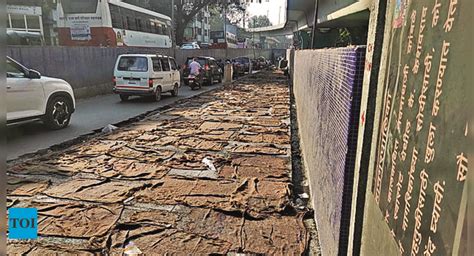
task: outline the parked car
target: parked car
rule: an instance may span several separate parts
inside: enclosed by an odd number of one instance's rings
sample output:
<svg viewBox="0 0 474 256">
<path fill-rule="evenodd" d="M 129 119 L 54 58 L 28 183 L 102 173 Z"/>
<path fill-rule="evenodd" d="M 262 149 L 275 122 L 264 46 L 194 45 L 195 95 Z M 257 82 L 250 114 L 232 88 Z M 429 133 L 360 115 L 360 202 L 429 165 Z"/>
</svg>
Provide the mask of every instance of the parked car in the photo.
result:
<svg viewBox="0 0 474 256">
<path fill-rule="evenodd" d="M 7 77 L 6 81 L 7 95 L 6 99 L 7 107 L 7 123 L 9 124 L 27 121 L 42 120 L 44 124 L 53 129 L 58 129 L 65 128 L 69 124 L 72 114 L 75 110 L 75 100 L 73 90 L 70 84 L 61 79 L 42 76 L 38 71 L 27 68 L 13 59 L 7 56 L 6 61 L 6 69 Z"/>
<path fill-rule="evenodd" d="M 215 59 L 211 57 L 201 56 L 196 58 L 202 67 L 201 74 L 204 76 L 202 77 L 204 85 L 211 85 L 215 81 L 222 82 L 223 78 L 223 69 L 219 65 Z M 188 76 L 190 72 L 189 64 L 193 61 L 193 57 L 188 57 L 185 62 L 182 74 L 183 80 L 186 86 L 188 84 Z"/>
<path fill-rule="evenodd" d="M 198 43 L 196 42 L 192 42 L 188 43 L 183 43 L 181 47 L 181 49 L 200 49 L 200 47 Z"/>
<path fill-rule="evenodd" d="M 153 54 L 123 54 L 118 56 L 114 70 L 114 87 L 113 89 L 114 93 L 119 94 L 121 101 L 127 101 L 130 96 L 153 96 L 156 101 L 161 100 L 161 93 L 170 92 L 172 96 L 177 96 L 179 91 L 180 83 L 180 75 L 179 68 L 176 64 L 174 58 L 166 56 Z"/>
<path fill-rule="evenodd" d="M 211 45 L 210 43 L 202 43 L 198 46 L 200 46 L 200 49 L 208 49 L 212 46 Z"/>
<path fill-rule="evenodd" d="M 249 73 L 249 75 L 252 71 L 252 63 L 249 57 L 238 57 L 233 59 L 233 65 L 234 75 L 238 76 L 239 75 L 244 75 L 245 73 Z"/>
</svg>

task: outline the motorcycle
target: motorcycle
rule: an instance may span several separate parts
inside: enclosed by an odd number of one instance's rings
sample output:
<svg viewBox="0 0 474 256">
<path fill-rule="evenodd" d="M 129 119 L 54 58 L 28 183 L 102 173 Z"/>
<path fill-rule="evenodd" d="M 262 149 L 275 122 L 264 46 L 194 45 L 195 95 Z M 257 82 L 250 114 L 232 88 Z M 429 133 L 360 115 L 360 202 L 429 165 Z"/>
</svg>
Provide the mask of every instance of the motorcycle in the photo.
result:
<svg viewBox="0 0 474 256">
<path fill-rule="evenodd" d="M 190 86 L 192 90 L 199 89 L 203 88 L 202 87 L 199 77 L 192 74 L 191 74 L 189 75 L 188 76 L 188 80 L 189 86 Z"/>
</svg>

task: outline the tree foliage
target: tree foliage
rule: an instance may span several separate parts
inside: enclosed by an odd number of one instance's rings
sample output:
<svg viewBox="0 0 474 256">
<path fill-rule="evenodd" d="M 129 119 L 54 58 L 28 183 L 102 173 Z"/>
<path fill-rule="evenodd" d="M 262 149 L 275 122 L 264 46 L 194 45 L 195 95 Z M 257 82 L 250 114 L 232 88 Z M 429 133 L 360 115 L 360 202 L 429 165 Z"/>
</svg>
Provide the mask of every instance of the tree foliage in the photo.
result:
<svg viewBox="0 0 474 256">
<path fill-rule="evenodd" d="M 249 20 L 248 24 L 249 28 L 257 28 L 269 26 L 272 26 L 272 24 L 268 17 L 264 15 L 260 15 L 258 16 L 252 16 Z"/>
<path fill-rule="evenodd" d="M 213 5 L 209 7 L 210 17 L 209 21 L 211 30 L 215 31 L 223 29 L 224 22 L 223 13 L 223 5 Z M 227 6 L 227 12 L 226 23 L 235 25 L 241 22 L 244 17 L 246 10 L 244 5 L 236 5 L 232 4 Z"/>
</svg>

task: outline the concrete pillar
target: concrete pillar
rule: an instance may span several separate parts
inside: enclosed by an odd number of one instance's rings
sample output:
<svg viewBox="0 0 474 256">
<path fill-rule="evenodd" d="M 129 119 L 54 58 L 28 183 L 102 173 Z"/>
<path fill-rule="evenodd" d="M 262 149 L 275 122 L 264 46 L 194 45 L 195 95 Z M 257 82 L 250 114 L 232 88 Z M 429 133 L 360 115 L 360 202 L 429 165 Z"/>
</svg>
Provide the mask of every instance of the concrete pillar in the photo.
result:
<svg viewBox="0 0 474 256">
<path fill-rule="evenodd" d="M 228 84 L 232 82 L 233 76 L 233 65 L 231 64 L 226 64 L 224 68 L 224 84 Z"/>
<path fill-rule="evenodd" d="M 374 206 L 367 203 L 367 194 L 371 193 L 372 182 L 373 170 L 373 165 L 370 161 L 373 152 L 372 148 L 376 146 L 377 139 L 376 135 L 378 130 L 379 116 L 375 113 L 380 113 L 381 109 L 377 104 L 382 98 L 382 91 L 379 85 L 379 72 L 381 63 L 385 62 L 387 57 L 387 53 L 381 51 L 389 47 L 384 44 L 385 25 L 391 23 L 390 18 L 386 19 L 387 0 L 377 0 L 372 2 L 370 9 L 370 16 L 363 84 L 362 88 L 360 117 L 358 136 L 358 145 L 355 164 L 355 170 L 360 170 L 354 173 L 354 178 L 352 204 L 348 251 L 347 255 L 362 255 L 370 252 L 372 246 L 377 246 L 371 241 L 365 241 L 362 239 L 371 239 L 366 234 L 364 237 L 363 233 L 377 232 L 382 236 L 387 235 L 387 237 L 383 237 L 378 245 L 384 247 L 388 255 L 397 254 L 396 244 L 394 243 L 387 226 L 383 221 L 383 217 L 378 215 L 374 216 L 375 211 L 367 212 L 368 207 L 374 208 Z M 379 223 L 373 227 L 369 227 L 363 223 L 366 218 L 376 219 Z M 374 231 L 379 228 L 386 230 L 380 230 Z"/>
</svg>

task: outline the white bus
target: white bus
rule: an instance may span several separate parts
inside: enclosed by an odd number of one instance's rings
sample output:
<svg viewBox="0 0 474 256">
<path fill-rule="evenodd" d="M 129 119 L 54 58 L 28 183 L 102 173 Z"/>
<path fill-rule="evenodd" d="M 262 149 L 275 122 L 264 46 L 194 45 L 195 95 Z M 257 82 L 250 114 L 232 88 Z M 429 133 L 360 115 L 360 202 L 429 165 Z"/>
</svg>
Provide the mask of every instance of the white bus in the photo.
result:
<svg viewBox="0 0 474 256">
<path fill-rule="evenodd" d="M 211 31 L 210 34 L 211 43 L 212 43 L 210 48 L 216 49 L 237 48 L 237 39 L 235 34 L 228 32 L 226 34 L 226 38 L 224 35 L 224 31 Z"/>
<path fill-rule="evenodd" d="M 119 46 L 154 47 L 169 48 L 172 46 L 171 37 L 171 18 L 162 14 L 122 2 L 121 0 L 58 0 L 58 26 L 59 44 L 66 46 L 105 46 L 112 47 Z"/>
</svg>

